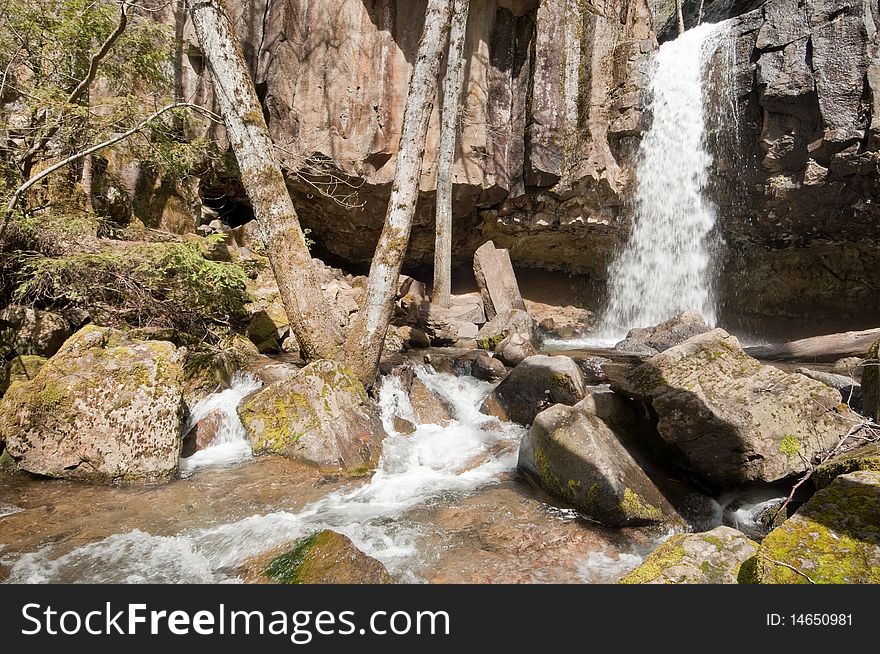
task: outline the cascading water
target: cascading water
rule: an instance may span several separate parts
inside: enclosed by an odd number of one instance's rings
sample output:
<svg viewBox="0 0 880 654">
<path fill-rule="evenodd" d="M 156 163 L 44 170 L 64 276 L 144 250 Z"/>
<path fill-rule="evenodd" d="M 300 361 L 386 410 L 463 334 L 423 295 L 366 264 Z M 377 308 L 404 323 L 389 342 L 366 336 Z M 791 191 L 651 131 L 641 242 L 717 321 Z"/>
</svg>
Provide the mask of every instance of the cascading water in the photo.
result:
<svg viewBox="0 0 880 654">
<path fill-rule="evenodd" d="M 325 527 L 346 534 L 362 551 L 381 560 L 401 581 L 418 581 L 418 561 L 434 556 L 426 542 L 431 540 L 433 526 L 418 518 L 418 511 L 440 499 L 463 497 L 484 486 L 497 483 L 503 474 L 515 470 L 518 444 L 525 430 L 514 423 L 501 423 L 478 410 L 491 385 L 472 378 L 460 378 L 423 368 L 416 372 L 427 387 L 441 396 L 454 410 L 455 418 L 450 425 L 420 424 L 411 435 L 394 432 L 392 416 L 415 419 L 407 396 L 394 377 L 386 379 L 380 391 L 380 413 L 389 435 L 385 438 L 379 467 L 369 482 L 352 490 L 336 491 L 295 513 L 283 511 L 253 516 L 214 528 L 185 531 L 173 536 L 157 536 L 138 530 L 116 534 L 56 557 L 51 546 L 25 555 L 13 562 L 10 577 L 11 582 L 151 582 L 170 583 L 235 581 L 234 572 L 247 558 Z M 238 384 L 194 407 L 193 415 L 206 415 L 212 408 L 224 407 L 234 415 L 234 408 L 254 382 L 240 379 Z M 226 447 L 233 453 L 243 452 L 240 439 L 232 437 L 203 450 L 206 461 L 230 461 L 230 456 L 217 457 Z"/>
<path fill-rule="evenodd" d="M 236 410 L 243 398 L 260 388 L 262 383 L 250 375 L 238 372 L 234 375 L 231 381 L 230 388 L 208 396 L 193 406 L 184 433 L 188 432 L 200 421 L 210 416 L 214 417 L 218 423 L 216 434 L 210 445 L 189 457 L 180 459 L 180 470 L 183 475 L 202 467 L 233 464 L 252 458 L 251 446 Z"/>
<path fill-rule="evenodd" d="M 618 340 L 631 328 L 653 325 L 689 308 L 700 310 L 711 325 L 716 321 L 712 286 L 712 257 L 711 234 L 715 224 L 715 207 L 705 193 L 713 157 L 707 149 L 704 83 L 706 63 L 726 30 L 724 23 L 699 25 L 660 47 L 654 60 L 650 84 L 652 123 L 641 142 L 636 170 L 635 220 L 629 241 L 609 267 L 608 301 L 600 322 L 599 335 L 606 340 Z"/>
</svg>

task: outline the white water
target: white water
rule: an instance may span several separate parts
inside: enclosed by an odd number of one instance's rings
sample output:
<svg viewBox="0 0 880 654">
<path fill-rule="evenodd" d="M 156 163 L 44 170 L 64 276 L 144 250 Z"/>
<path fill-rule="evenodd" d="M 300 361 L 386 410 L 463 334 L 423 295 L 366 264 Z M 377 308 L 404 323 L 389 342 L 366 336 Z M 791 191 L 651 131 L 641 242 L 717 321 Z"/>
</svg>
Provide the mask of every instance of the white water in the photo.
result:
<svg viewBox="0 0 880 654">
<path fill-rule="evenodd" d="M 454 408 L 455 419 L 447 428 L 429 424 L 418 425 L 413 435 L 393 433 L 391 417 L 398 410 L 413 418 L 409 400 L 396 382 L 387 380 L 380 390 L 380 411 L 388 432 L 379 466 L 369 483 L 353 490 L 332 493 L 296 513 L 284 511 L 255 516 L 209 529 L 186 531 L 174 536 L 155 536 L 139 530 L 117 534 L 55 557 L 50 546 L 22 556 L 12 564 L 10 582 L 110 582 L 202 583 L 235 581 L 234 570 L 248 558 L 320 529 L 331 528 L 348 536 L 362 551 L 381 560 L 400 581 L 418 581 L 418 562 L 436 556 L 437 538 L 431 539 L 433 527 L 407 514 L 412 509 L 463 496 L 499 480 L 501 474 L 515 470 L 518 444 L 525 430 L 513 423 L 501 423 L 479 412 L 479 406 L 492 385 L 470 378 L 460 378 L 423 369 L 417 373 L 427 386 L 442 395 Z M 221 406 L 234 404 L 229 395 Z"/>
<path fill-rule="evenodd" d="M 185 435 L 201 420 L 216 412 L 220 414 L 220 426 L 212 443 L 206 448 L 197 452 L 191 456 L 180 460 L 180 470 L 184 475 L 203 467 L 234 464 L 252 458 L 252 449 L 246 433 L 236 411 L 239 404 L 245 397 L 259 389 L 262 383 L 250 375 L 238 372 L 234 375 L 229 389 L 210 395 L 193 406 L 190 412 L 190 418 L 184 430 Z"/>
<path fill-rule="evenodd" d="M 715 224 L 715 208 L 705 194 L 712 158 L 706 143 L 704 89 L 706 63 L 726 30 L 723 24 L 702 24 L 661 45 L 654 60 L 650 84 L 652 123 L 641 142 L 636 172 L 635 220 L 629 241 L 609 267 L 608 301 L 600 322 L 598 344 L 622 339 L 630 328 L 654 325 L 689 308 L 700 310 L 710 325 L 715 325 L 715 310 L 712 289 L 712 263 L 711 233 Z"/>
</svg>

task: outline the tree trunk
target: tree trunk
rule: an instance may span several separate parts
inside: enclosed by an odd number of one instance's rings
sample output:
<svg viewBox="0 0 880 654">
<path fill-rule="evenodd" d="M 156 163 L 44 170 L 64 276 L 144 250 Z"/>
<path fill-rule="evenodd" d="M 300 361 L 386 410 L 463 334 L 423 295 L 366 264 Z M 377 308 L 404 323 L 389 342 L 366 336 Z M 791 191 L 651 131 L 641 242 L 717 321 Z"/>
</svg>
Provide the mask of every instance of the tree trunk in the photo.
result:
<svg viewBox="0 0 880 654">
<path fill-rule="evenodd" d="M 394 294 L 408 243 L 418 196 L 427 129 L 432 111 L 442 53 L 448 37 L 452 0 L 429 0 L 424 27 L 411 77 L 397 159 L 396 169 L 383 229 L 372 262 L 363 304 L 346 342 L 346 362 L 365 385 L 371 386 L 374 381 L 387 329 L 392 315 Z"/>
<path fill-rule="evenodd" d="M 308 361 L 324 358 L 337 358 L 342 340 L 341 332 L 331 319 L 323 296 L 314 276 L 310 254 L 265 123 L 263 112 L 222 0 L 188 0 L 193 26 L 213 79 L 213 85 L 231 146 L 238 162 L 243 186 L 251 202 L 259 228 L 258 232 L 267 252 L 292 329 L 300 345 L 303 357 Z"/>
<path fill-rule="evenodd" d="M 464 49 L 470 0 L 454 0 L 443 99 L 441 129 L 439 148 L 436 200 L 434 269 L 432 303 L 445 307 L 449 307 L 451 295 L 451 257 L 453 221 L 452 208 L 453 180 L 452 180 L 459 112 L 461 104 L 463 74 L 465 66 Z"/>
<path fill-rule="evenodd" d="M 686 29 L 684 22 L 682 4 L 683 0 L 675 0 L 675 5 L 676 9 L 677 19 L 678 34 L 680 35 L 684 33 Z"/>
</svg>

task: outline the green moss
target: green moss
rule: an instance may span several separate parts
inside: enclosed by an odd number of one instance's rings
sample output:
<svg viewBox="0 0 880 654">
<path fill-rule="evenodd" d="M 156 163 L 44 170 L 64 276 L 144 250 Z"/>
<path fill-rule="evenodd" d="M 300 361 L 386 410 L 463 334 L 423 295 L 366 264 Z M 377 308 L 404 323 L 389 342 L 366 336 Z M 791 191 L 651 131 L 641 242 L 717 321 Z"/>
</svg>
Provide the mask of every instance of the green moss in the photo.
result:
<svg viewBox="0 0 880 654">
<path fill-rule="evenodd" d="M 737 583 L 742 584 L 754 584 L 758 583 L 757 574 L 757 556 L 753 556 L 742 563 L 737 574 Z"/>
<path fill-rule="evenodd" d="M 266 567 L 265 574 L 272 581 L 279 584 L 301 584 L 303 567 L 311 549 L 318 544 L 322 532 L 318 532 L 295 542 L 291 550 L 273 559 Z"/>
<path fill-rule="evenodd" d="M 812 476 L 815 486 L 820 489 L 826 487 L 836 478 L 841 475 L 856 471 L 880 471 L 880 443 L 872 443 L 860 447 L 843 455 L 831 459 L 816 468 Z"/>
<path fill-rule="evenodd" d="M 627 487 L 624 491 L 623 497 L 620 503 L 619 507 L 628 522 L 642 521 L 655 522 L 663 521 L 664 515 L 660 509 L 642 501 L 641 497 L 634 491 Z"/>
<path fill-rule="evenodd" d="M 779 445 L 779 449 L 780 453 L 788 457 L 793 457 L 798 455 L 801 451 L 801 444 L 795 435 L 787 434 L 783 436 L 783 437 Z"/>
<path fill-rule="evenodd" d="M 668 569 L 680 564 L 686 556 L 686 552 L 683 546 L 683 542 L 686 537 L 685 534 L 676 534 L 663 543 L 653 552 L 646 559 L 640 566 L 619 580 L 620 584 L 646 584 L 661 578 Z"/>
</svg>

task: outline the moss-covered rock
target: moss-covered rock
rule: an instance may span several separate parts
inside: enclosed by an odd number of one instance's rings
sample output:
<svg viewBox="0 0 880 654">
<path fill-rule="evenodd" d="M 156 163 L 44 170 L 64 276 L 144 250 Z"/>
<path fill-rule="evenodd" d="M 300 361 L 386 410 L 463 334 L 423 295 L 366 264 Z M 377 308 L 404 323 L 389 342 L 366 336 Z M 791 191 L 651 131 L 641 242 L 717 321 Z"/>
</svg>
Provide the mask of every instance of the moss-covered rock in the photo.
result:
<svg viewBox="0 0 880 654">
<path fill-rule="evenodd" d="M 622 443 L 614 429 L 594 411 L 595 402 L 588 398 L 573 407 L 557 404 L 538 414 L 530 430 L 521 443 L 518 468 L 554 496 L 574 506 L 586 515 L 610 526 L 655 524 L 678 519 L 676 511 Z"/>
<path fill-rule="evenodd" d="M 476 338 L 478 347 L 485 350 L 492 350 L 511 334 L 518 334 L 538 348 L 542 341 L 542 335 L 533 318 L 526 311 L 518 309 L 511 309 L 500 313 L 479 329 Z"/>
<path fill-rule="evenodd" d="M 288 545 L 247 561 L 243 567 L 242 576 L 247 583 L 301 584 L 390 584 L 394 581 L 382 563 L 360 551 L 346 536 L 330 530 L 324 530 L 298 540 Z"/>
<path fill-rule="evenodd" d="M 681 465 L 701 476 L 707 483 L 717 486 L 734 486 L 754 481 L 773 482 L 805 471 L 815 454 L 834 446 L 857 417 L 841 401 L 839 391 L 799 374 L 789 374 L 770 366 L 765 366 L 745 353 L 736 338 L 719 329 L 696 336 L 651 358 L 634 368 L 613 377 L 612 386 L 616 391 L 649 404 L 657 415 L 657 432 Z"/>
<path fill-rule="evenodd" d="M 323 360 L 304 367 L 289 378 L 272 384 L 245 399 L 237 410 L 256 453 L 275 453 L 323 466 L 357 469 L 374 466 L 378 459 L 381 441 L 385 434 L 375 406 L 363 386 L 348 368 L 334 362 Z"/>
<path fill-rule="evenodd" d="M 871 470 L 880 472 L 880 443 L 869 443 L 833 458 L 818 466 L 814 471 L 811 478 L 817 488 L 823 488 L 827 486 L 839 475 L 857 471 Z"/>
<path fill-rule="evenodd" d="M 13 382 L 0 404 L 0 440 L 5 440 L 7 449 L 20 468 L 40 475 L 105 483 L 117 481 L 155 481 L 168 479 L 176 473 L 181 445 L 181 421 L 183 410 L 183 351 L 166 341 L 138 341 L 115 329 L 87 326 L 69 338 L 55 356 L 43 365 L 31 379 Z"/>
<path fill-rule="evenodd" d="M 753 583 L 753 562 L 759 545 L 740 532 L 731 528 L 722 526 L 705 533 L 677 534 L 672 536 L 651 553 L 641 565 L 619 581 L 624 584 L 720 584 Z"/>
<path fill-rule="evenodd" d="M 820 490 L 790 518 L 768 535 L 763 541 L 757 555 L 756 578 L 762 583 L 880 583 L 880 471 L 860 471 L 838 476 L 826 487 Z"/>
<path fill-rule="evenodd" d="M 26 381 L 33 378 L 48 359 L 44 357 L 36 355 L 21 355 L 13 359 L 4 365 L 0 371 L 0 396 L 3 395 L 11 384 L 17 381 Z"/>
<path fill-rule="evenodd" d="M 53 355 L 73 332 L 73 327 L 68 319 L 57 313 L 35 309 L 29 306 L 9 305 L 0 312 L 0 347 L 7 345 L 13 347 L 16 353 L 48 357 Z"/>
<path fill-rule="evenodd" d="M 482 412 L 506 420 L 510 420 L 525 425 L 531 424 L 537 414 L 543 409 L 553 404 L 574 405 L 586 396 L 586 388 L 583 373 L 575 361 L 566 356 L 535 355 L 527 358 L 514 368 L 487 397 L 481 408 Z"/>
</svg>

